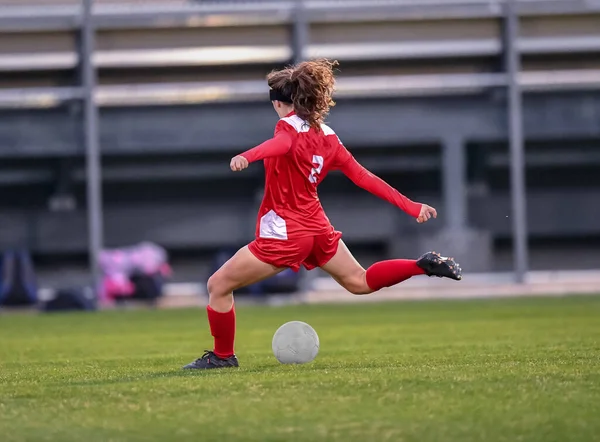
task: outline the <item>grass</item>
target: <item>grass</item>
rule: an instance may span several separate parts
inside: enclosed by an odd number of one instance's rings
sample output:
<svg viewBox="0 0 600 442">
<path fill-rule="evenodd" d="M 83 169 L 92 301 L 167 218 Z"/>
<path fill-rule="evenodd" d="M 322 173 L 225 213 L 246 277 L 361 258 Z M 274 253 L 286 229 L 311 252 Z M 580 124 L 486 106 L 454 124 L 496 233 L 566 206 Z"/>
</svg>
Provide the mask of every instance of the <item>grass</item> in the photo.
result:
<svg viewBox="0 0 600 442">
<path fill-rule="evenodd" d="M 238 356 L 243 367 L 236 370 L 185 373 L 178 368 L 198 356 L 210 343 L 204 311 L 194 310 L 164 311 L 135 311 L 50 315 L 5 315 L 0 317 L 0 441 L 207 441 L 228 440 L 251 441 L 561 441 L 600 441 L 600 297 L 572 297 L 568 298 L 388 303 L 363 305 L 238 308 Z M 271 335 L 282 322 L 298 319 L 312 324 L 320 335 L 321 351 L 315 362 L 301 366 L 281 366 L 275 361 L 270 348 Z"/>
</svg>

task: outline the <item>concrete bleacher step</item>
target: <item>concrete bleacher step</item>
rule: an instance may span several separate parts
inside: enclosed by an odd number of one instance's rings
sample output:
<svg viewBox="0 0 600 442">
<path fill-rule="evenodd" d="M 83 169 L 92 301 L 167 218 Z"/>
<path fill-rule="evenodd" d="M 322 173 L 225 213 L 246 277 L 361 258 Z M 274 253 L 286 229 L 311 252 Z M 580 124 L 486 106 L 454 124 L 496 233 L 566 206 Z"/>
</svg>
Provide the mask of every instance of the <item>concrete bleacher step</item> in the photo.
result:
<svg viewBox="0 0 600 442">
<path fill-rule="evenodd" d="M 286 63 L 292 59 L 292 49 L 287 45 L 220 45 L 216 46 L 173 48 L 103 50 L 96 51 L 93 58 L 94 64 L 101 69 L 153 68 L 162 67 L 209 66 Z M 391 42 L 355 42 L 344 44 L 312 44 L 307 47 L 306 54 L 308 58 L 329 58 L 347 62 L 356 61 L 424 59 L 482 57 L 496 56 L 502 54 L 502 44 L 499 39 L 466 40 Z M 76 68 L 78 63 L 78 54 L 73 51 L 56 51 L 52 52 L 12 53 L 0 54 L 0 71 L 6 71 L 63 70 Z M 537 38 L 520 38 L 518 45 L 523 54 L 568 54 L 600 51 L 600 35 L 555 38 L 551 37 Z"/>
<path fill-rule="evenodd" d="M 205 82 L 106 85 L 100 85 L 95 95 L 99 106 L 175 105 L 179 104 L 262 101 L 267 90 L 264 80 L 255 81 Z M 337 81 L 336 98 L 431 96 L 474 93 L 480 93 L 491 88 L 503 86 L 507 81 L 503 74 L 443 74 L 439 75 L 399 75 L 342 77 Z M 600 88 L 600 69 L 578 69 L 531 72 L 524 72 L 519 76 L 524 92 L 547 91 L 595 90 Z M 36 88 L 0 89 L 0 108 L 45 108 L 56 107 L 67 101 L 81 97 L 81 91 L 76 88 Z"/>
</svg>

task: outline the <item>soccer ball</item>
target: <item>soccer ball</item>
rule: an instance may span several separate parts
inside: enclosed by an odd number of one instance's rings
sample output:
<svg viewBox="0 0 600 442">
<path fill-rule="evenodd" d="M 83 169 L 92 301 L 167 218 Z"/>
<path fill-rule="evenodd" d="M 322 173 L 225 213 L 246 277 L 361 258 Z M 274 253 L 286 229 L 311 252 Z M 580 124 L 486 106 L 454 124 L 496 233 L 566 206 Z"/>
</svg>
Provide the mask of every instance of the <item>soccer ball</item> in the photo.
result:
<svg viewBox="0 0 600 442">
<path fill-rule="evenodd" d="M 278 361 L 283 364 L 303 364 L 313 361 L 317 355 L 319 350 L 319 339 L 315 330 L 309 325 L 300 321 L 292 321 L 284 324 L 275 332 L 272 342 L 272 349 L 275 356 Z"/>
</svg>

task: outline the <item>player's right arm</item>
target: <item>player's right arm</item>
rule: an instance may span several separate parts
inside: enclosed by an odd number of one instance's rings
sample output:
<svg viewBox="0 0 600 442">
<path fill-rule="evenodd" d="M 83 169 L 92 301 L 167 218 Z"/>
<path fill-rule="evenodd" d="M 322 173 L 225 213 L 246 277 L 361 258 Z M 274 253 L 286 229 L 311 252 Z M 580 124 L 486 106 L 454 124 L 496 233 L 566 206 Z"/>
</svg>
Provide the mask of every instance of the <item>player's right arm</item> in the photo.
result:
<svg viewBox="0 0 600 442">
<path fill-rule="evenodd" d="M 287 154 L 291 149 L 293 142 L 293 136 L 278 123 L 274 137 L 251 149 L 232 158 L 230 165 L 232 171 L 240 171 L 248 167 L 250 163 L 268 158 Z"/>
<path fill-rule="evenodd" d="M 436 210 L 430 206 L 412 201 L 391 186 L 386 182 L 363 167 L 341 143 L 338 143 L 335 164 L 335 168 L 341 170 L 353 183 L 374 195 L 389 202 L 402 210 L 420 223 L 426 222 L 432 217 L 436 218 L 437 214 Z"/>
</svg>

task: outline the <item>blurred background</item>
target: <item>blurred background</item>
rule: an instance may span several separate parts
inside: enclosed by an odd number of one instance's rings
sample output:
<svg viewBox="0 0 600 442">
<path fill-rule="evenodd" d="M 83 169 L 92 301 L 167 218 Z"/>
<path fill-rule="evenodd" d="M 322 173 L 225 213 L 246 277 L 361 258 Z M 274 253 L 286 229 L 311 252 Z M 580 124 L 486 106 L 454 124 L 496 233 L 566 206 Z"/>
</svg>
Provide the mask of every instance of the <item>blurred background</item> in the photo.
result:
<svg viewBox="0 0 600 442">
<path fill-rule="evenodd" d="M 149 275 L 160 293 L 166 281 L 181 292 L 201 290 L 210 272 L 233 251 L 253 239 L 256 213 L 262 195 L 263 169 L 257 163 L 242 174 L 230 174 L 229 158 L 271 137 L 276 120 L 264 78 L 270 70 L 306 59 L 324 57 L 340 60 L 336 102 L 328 122 L 360 162 L 411 198 L 436 206 L 441 214 L 437 221 L 420 227 L 400 211 L 357 188 L 342 175 L 332 174 L 319 188 L 325 210 L 363 266 L 390 257 L 416 257 L 430 248 L 456 257 L 466 271 L 491 281 L 499 274 L 523 283 L 528 271 L 593 270 L 600 264 L 600 0 L 322 0 L 300 1 L 218 0 L 83 0 L 0 0 L 0 251 L 4 252 L 1 290 L 5 299 L 16 290 L 27 303 L 40 288 L 52 292 L 96 283 L 106 289 L 111 283 L 129 297 L 140 287 L 132 282 L 132 273 Z M 303 283 L 286 274 L 278 287 L 256 291 L 296 291 Z"/>
</svg>

